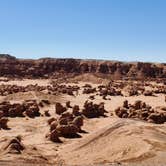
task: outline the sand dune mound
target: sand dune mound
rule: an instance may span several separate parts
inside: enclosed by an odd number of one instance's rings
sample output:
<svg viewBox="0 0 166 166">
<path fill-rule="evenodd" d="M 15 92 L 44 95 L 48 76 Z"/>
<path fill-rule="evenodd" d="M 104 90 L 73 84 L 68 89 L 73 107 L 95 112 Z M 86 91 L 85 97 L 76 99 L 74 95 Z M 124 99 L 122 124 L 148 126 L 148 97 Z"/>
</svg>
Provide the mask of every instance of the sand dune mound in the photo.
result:
<svg viewBox="0 0 166 166">
<path fill-rule="evenodd" d="M 164 162 L 165 158 L 160 160 L 160 155 L 166 155 L 166 142 L 165 144 L 166 136 L 166 126 L 158 125 L 154 125 L 138 121 L 129 120 L 123 119 L 125 120 L 118 120 L 111 124 L 111 123 L 98 131 L 91 134 L 79 142 L 68 146 L 64 148 L 61 152 L 65 161 L 69 164 L 83 165 L 88 164 L 98 164 L 122 162 L 132 163 L 151 162 L 155 162 L 156 164 Z M 159 157 L 155 160 L 156 155 Z"/>
<path fill-rule="evenodd" d="M 17 101 L 28 100 L 32 100 L 32 99 L 40 101 L 41 100 L 46 99 L 44 100 L 48 100 L 52 103 L 55 103 L 56 101 L 60 101 L 64 98 L 59 95 L 55 95 L 47 94 L 43 92 L 35 92 L 29 91 L 31 92 L 19 92 L 15 94 L 11 94 L 7 96 L 2 100 L 7 101 Z"/>
<path fill-rule="evenodd" d="M 109 81 L 106 79 L 104 79 L 100 77 L 97 77 L 96 75 L 89 73 L 84 73 L 86 74 L 82 74 L 74 77 L 75 78 L 70 79 L 71 82 L 78 82 L 76 81 L 88 82 L 96 84 L 101 84 L 106 83 Z"/>
</svg>

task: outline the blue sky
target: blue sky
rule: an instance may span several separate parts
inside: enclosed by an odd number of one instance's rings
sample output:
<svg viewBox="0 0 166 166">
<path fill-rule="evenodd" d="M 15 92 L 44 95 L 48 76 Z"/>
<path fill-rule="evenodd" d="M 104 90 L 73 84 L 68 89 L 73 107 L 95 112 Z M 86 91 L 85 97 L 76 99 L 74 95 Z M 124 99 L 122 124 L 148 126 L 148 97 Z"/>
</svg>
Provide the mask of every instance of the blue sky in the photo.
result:
<svg viewBox="0 0 166 166">
<path fill-rule="evenodd" d="M 8 53 L 21 58 L 59 57 L 76 58 L 101 59 L 105 59 L 127 61 L 149 61 L 166 62 L 166 0 L 0 0 L 0 53 Z"/>
</svg>

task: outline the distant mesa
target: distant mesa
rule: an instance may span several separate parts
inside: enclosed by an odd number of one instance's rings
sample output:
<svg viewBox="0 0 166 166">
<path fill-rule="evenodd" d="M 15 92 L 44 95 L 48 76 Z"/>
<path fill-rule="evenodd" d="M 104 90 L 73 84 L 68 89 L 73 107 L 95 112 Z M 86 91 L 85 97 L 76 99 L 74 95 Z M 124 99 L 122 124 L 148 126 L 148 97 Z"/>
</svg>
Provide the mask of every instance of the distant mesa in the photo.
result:
<svg viewBox="0 0 166 166">
<path fill-rule="evenodd" d="M 16 57 L 12 56 L 9 54 L 0 54 L 0 60 L 16 60 Z"/>
<path fill-rule="evenodd" d="M 70 74 L 79 75 L 87 73 L 93 74 L 97 74 L 100 76 L 108 77 L 112 79 L 145 79 L 150 78 L 154 79 L 159 78 L 166 78 L 166 65 L 161 63 L 162 64 L 156 63 L 138 62 L 132 63 L 134 62 L 127 62 L 99 60 L 94 60 L 66 58 L 47 58 L 49 57 L 33 60 L 35 59 L 18 59 L 15 57 L 8 54 L 0 54 L 0 76 L 13 77 L 40 78 L 38 77 L 46 78 L 55 77 L 55 76 L 59 77 L 59 74 L 63 74 L 64 73 L 68 75 Z"/>
</svg>

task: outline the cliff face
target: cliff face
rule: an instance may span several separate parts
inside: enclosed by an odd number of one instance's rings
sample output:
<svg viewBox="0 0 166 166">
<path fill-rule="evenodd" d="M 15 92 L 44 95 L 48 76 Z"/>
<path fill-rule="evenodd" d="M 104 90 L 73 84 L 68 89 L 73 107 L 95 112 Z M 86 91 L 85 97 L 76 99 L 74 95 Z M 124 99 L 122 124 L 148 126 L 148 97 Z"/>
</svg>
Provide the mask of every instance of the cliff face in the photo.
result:
<svg viewBox="0 0 166 166">
<path fill-rule="evenodd" d="M 62 59 L 46 58 L 35 60 L 28 60 L 16 59 L 16 58 L 9 55 L 0 55 L 0 76 L 21 77 L 42 77 L 51 76 L 55 74 L 56 73 L 75 73 L 73 74 L 89 73 L 106 74 L 111 75 L 115 78 L 123 78 L 127 77 L 134 78 L 166 78 L 166 64 L 143 63 L 141 62 L 133 63 L 129 63 L 110 61 L 101 61 L 91 60 L 69 59 Z"/>
</svg>

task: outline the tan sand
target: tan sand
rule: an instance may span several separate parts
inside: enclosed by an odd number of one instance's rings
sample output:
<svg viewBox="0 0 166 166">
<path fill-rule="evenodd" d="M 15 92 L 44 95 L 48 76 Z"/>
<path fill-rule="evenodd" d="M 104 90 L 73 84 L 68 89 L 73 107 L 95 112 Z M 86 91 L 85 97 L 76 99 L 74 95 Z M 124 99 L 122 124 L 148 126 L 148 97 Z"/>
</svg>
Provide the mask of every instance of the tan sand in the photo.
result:
<svg viewBox="0 0 166 166">
<path fill-rule="evenodd" d="M 110 96 L 111 100 L 104 100 L 99 96 L 95 97 L 94 103 L 105 102 L 105 107 L 108 112 L 106 117 L 90 119 L 85 119 L 83 129 L 88 133 L 81 133 L 81 138 L 76 138 L 72 139 L 62 138 L 63 143 L 54 143 L 46 139 L 45 136 L 49 131 L 49 127 L 47 123 L 48 117 L 38 117 L 33 119 L 29 118 L 9 118 L 9 124 L 10 130 L 0 130 L 0 165 L 41 165 L 96 165 L 98 164 L 105 165 L 113 163 L 122 163 L 122 165 L 166 165 L 166 124 L 159 125 L 145 122 L 144 121 L 128 119 L 120 119 L 114 115 L 110 116 L 119 105 L 120 107 L 125 99 L 132 103 L 137 100 L 142 100 L 153 107 L 160 106 L 165 106 L 164 95 L 160 94 L 155 96 L 142 96 L 144 95 L 130 97 L 116 96 Z M 14 102 L 20 102 L 27 99 L 38 99 L 36 100 L 46 99 L 50 100 L 51 104 L 50 106 L 42 108 L 41 113 L 45 110 L 50 110 L 51 116 L 55 116 L 55 102 L 61 102 L 63 105 L 67 100 L 71 101 L 71 105 L 77 104 L 82 108 L 84 103 L 90 95 L 82 94 L 80 89 L 78 96 L 61 95 L 57 96 L 40 92 L 31 92 L 11 94 L 5 97 L 0 97 L 0 101 L 7 100 Z M 22 154 L 17 155 L 15 154 L 6 154 L 2 148 L 7 140 L 18 135 L 22 136 L 23 143 L 26 147 Z M 9 84 L 26 85 L 30 84 L 47 85 L 49 84 L 49 80 L 29 80 L 17 81 L 6 82 Z M 86 82 L 80 82 L 78 84 L 81 88 Z M 95 87 L 99 84 L 90 83 Z"/>
</svg>

